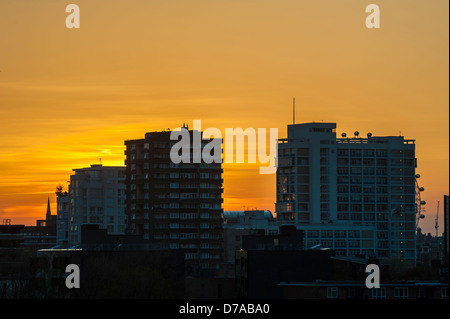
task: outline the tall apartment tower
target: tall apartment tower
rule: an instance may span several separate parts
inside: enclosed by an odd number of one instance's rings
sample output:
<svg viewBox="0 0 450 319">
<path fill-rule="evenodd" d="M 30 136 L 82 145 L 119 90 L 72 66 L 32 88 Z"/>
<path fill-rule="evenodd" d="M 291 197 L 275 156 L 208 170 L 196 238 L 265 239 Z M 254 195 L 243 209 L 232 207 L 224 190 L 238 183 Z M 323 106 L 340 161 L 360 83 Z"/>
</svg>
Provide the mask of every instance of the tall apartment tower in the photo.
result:
<svg viewBox="0 0 450 319">
<path fill-rule="evenodd" d="M 86 168 L 74 169 L 75 174 L 70 176 L 69 195 L 69 213 L 67 225 L 68 229 L 68 242 L 70 246 L 81 245 L 81 225 L 86 224 L 95 224 L 107 230 L 108 234 L 125 234 L 125 209 L 126 205 L 125 201 L 126 197 L 125 190 L 125 167 L 109 166 L 104 166 L 99 164 Z"/>
<path fill-rule="evenodd" d="M 447 269 L 447 274 L 448 276 L 449 262 L 449 195 L 444 195 L 444 229 L 443 233 L 444 239 L 444 265 Z"/>
<path fill-rule="evenodd" d="M 179 140 L 170 140 L 171 131 L 145 133 L 145 139 L 129 140 L 125 142 L 126 147 L 127 229 L 133 234 L 142 234 L 146 243 L 156 245 L 162 249 L 183 251 L 187 267 L 193 269 L 216 269 L 223 258 L 222 237 L 222 191 L 222 171 L 221 163 L 205 163 L 202 158 L 201 163 L 195 163 L 191 160 L 187 163 L 173 163 L 170 157 L 171 148 Z M 193 132 L 200 133 L 197 131 L 188 131 L 191 143 L 188 157 L 192 159 Z M 209 141 L 201 141 L 202 149 Z"/>
<path fill-rule="evenodd" d="M 334 225 L 343 229 L 355 229 L 366 226 L 375 231 L 374 253 L 380 258 L 396 257 L 403 261 L 414 261 L 417 219 L 418 215 L 416 201 L 417 195 L 415 145 L 414 140 L 408 140 L 401 136 L 374 137 L 369 133 L 364 139 L 356 131 L 351 139 L 344 133 L 341 138 L 336 138 L 336 123 L 307 123 L 288 125 L 288 138 L 279 140 L 278 149 L 277 194 L 276 210 L 278 222 L 282 224 L 292 224 L 308 226 L 317 225 L 327 226 Z M 328 237 L 332 240 L 341 240 L 335 236 L 328 232 Z M 339 237 L 346 237 L 345 233 L 340 233 Z"/>
</svg>

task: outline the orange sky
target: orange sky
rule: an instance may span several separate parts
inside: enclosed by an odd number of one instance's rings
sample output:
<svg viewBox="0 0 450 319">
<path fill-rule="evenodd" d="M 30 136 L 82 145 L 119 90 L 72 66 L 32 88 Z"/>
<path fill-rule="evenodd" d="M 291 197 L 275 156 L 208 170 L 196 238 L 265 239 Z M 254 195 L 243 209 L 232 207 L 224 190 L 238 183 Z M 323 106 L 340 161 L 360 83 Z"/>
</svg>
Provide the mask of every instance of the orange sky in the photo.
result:
<svg viewBox="0 0 450 319">
<path fill-rule="evenodd" d="M 202 120 L 202 127 L 278 128 L 280 139 L 286 135 L 286 125 L 292 122 L 292 97 L 296 96 L 297 122 L 324 121 L 337 123 L 337 133 L 358 131 L 363 135 L 369 131 L 376 135 L 401 135 L 416 140 L 420 185 L 425 187 L 424 198 L 427 202 L 427 218 L 420 223 L 424 231 L 434 233 L 436 206 L 449 191 L 448 57 L 449 53 L 448 0 L 374 1 L 381 9 L 381 28 L 376 30 L 365 28 L 365 2 L 358 0 L 333 0 L 311 1 L 289 0 L 167 0 L 163 1 L 133 0 L 73 0 L 81 9 L 81 29 L 67 29 L 65 7 L 70 2 L 43 0 L 2 0 L 0 8 L 0 218 L 11 218 L 13 223 L 35 224 L 35 220 L 44 217 L 48 195 L 56 214 L 54 189 L 60 183 L 66 186 L 73 168 L 87 167 L 102 158 L 103 165 L 124 165 L 124 139 L 143 138 L 145 132 L 178 127 L 197 119 Z M 224 172 L 224 209 L 260 208 L 274 211 L 275 193 L 275 175 L 259 175 L 257 165 L 226 165 Z"/>
</svg>

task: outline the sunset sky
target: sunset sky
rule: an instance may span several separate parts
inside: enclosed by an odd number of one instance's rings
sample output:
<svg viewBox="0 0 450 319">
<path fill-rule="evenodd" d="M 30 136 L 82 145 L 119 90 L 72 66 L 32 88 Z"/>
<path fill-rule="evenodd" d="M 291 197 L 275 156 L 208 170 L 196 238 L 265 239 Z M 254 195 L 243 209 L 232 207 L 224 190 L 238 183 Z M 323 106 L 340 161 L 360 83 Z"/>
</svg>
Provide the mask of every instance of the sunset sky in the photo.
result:
<svg viewBox="0 0 450 319">
<path fill-rule="evenodd" d="M 278 128 L 280 138 L 286 137 L 286 126 L 292 122 L 292 97 L 296 98 L 297 122 L 337 122 L 337 133 L 358 131 L 364 136 L 368 132 L 378 135 L 400 135 L 416 140 L 417 172 L 421 175 L 420 186 L 424 187 L 423 199 L 427 201 L 425 220 L 421 221 L 422 231 L 433 233 L 437 202 L 441 202 L 440 233 L 443 229 L 443 195 L 449 193 L 449 63 L 449 2 L 445 0 L 398 0 L 394 1 L 328 0 L 317 1 L 283 0 L 96 0 L 73 0 L 69 2 L 56 0 L 1 0 L 0 8 L 0 220 L 10 218 L 12 223 L 32 225 L 45 216 L 48 196 L 56 215 L 55 187 L 60 183 L 66 187 L 73 169 L 98 164 L 100 157 L 102 165 L 124 165 L 124 140 L 142 138 L 146 132 L 173 129 L 200 119 L 204 128 Z M 257 165 L 230 164 L 224 166 L 224 210 L 251 208 L 274 210 L 275 194 L 275 175 L 260 175 Z M 367 29 L 365 6 L 375 2 L 381 10 L 381 29 Z M 80 29 L 67 29 L 65 6 L 75 2 L 80 8 Z"/>
</svg>

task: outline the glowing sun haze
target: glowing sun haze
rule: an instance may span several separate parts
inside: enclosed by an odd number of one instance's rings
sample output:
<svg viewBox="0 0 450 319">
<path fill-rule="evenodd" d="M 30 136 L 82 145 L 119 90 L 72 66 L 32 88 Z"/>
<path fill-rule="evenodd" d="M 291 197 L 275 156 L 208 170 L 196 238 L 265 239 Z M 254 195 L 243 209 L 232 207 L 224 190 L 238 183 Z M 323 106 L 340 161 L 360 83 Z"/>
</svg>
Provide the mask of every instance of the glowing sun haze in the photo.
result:
<svg viewBox="0 0 450 319">
<path fill-rule="evenodd" d="M 426 189 L 422 196 L 427 202 L 426 218 L 421 222 L 424 232 L 433 232 L 437 201 L 449 192 L 448 53 L 448 1 L 386 1 L 376 0 L 381 12 L 381 29 L 366 29 L 365 3 L 360 1 L 238 0 L 99 1 L 73 0 L 80 8 L 80 29 L 66 29 L 65 1 L 0 1 L 0 218 L 11 218 L 12 222 L 32 225 L 45 215 L 48 196 L 52 205 L 52 214 L 56 213 L 55 187 L 59 184 L 66 186 L 73 169 L 87 167 L 100 161 L 104 165 L 124 165 L 124 140 L 142 138 L 146 132 L 175 128 L 197 119 L 202 120 L 202 127 L 231 128 L 278 128 L 280 138 L 286 137 L 286 125 L 292 122 L 292 97 L 296 97 L 297 123 L 317 121 L 337 122 L 337 133 L 358 131 L 363 135 L 368 132 L 378 135 L 400 135 L 416 140 L 417 172 L 421 174 L 420 185 Z M 225 164 L 224 169 L 224 210 L 251 208 L 274 210 L 275 194 L 275 175 L 259 175 L 259 164 Z"/>
</svg>

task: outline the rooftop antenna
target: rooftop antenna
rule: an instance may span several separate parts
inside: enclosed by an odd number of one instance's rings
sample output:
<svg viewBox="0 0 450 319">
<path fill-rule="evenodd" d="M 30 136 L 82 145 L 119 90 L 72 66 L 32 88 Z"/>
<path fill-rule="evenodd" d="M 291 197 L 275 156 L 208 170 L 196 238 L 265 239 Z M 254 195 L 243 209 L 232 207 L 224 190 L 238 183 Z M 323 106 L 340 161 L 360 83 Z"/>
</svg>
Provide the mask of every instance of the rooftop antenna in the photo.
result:
<svg viewBox="0 0 450 319">
<path fill-rule="evenodd" d="M 293 99 L 293 124 L 295 124 L 295 96 Z"/>
</svg>

